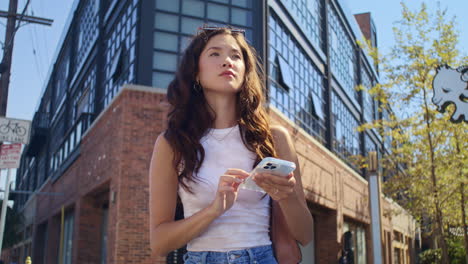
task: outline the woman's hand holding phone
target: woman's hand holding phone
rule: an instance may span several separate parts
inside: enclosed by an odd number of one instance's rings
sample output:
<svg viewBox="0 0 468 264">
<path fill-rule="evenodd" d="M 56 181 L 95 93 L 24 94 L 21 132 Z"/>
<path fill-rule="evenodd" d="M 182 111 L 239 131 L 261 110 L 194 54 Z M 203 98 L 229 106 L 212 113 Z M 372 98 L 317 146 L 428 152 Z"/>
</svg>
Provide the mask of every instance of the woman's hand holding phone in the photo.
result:
<svg viewBox="0 0 468 264">
<path fill-rule="evenodd" d="M 249 175 L 249 173 L 243 170 L 239 169 L 228 169 L 220 178 L 218 183 L 218 187 L 215 198 L 211 205 L 211 208 L 218 216 L 221 215 L 232 207 L 237 198 L 239 186 Z"/>
<path fill-rule="evenodd" d="M 292 195 L 295 195 L 295 191 L 294 188 L 296 184 L 296 180 L 295 180 L 293 172 L 290 173 L 286 176 L 282 176 L 276 175 L 269 173 L 264 173 L 260 172 L 253 175 L 253 181 L 260 187 L 268 193 L 273 200 L 278 201 L 288 198 Z"/>
</svg>

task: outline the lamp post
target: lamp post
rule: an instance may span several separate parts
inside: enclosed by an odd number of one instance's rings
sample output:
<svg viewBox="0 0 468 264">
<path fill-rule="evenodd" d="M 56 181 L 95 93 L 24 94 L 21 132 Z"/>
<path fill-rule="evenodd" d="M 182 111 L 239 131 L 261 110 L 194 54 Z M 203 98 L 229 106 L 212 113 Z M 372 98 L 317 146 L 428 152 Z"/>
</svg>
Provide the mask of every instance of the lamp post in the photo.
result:
<svg viewBox="0 0 468 264">
<path fill-rule="evenodd" d="M 375 151 L 372 151 L 368 153 L 369 160 L 368 165 L 368 178 L 369 198 L 369 202 L 371 217 L 371 225 L 373 257 L 373 263 L 378 264 L 382 263 L 382 251 L 381 220 L 380 199 L 381 195 L 380 190 L 380 181 L 378 171 L 378 166 L 377 155 Z"/>
</svg>

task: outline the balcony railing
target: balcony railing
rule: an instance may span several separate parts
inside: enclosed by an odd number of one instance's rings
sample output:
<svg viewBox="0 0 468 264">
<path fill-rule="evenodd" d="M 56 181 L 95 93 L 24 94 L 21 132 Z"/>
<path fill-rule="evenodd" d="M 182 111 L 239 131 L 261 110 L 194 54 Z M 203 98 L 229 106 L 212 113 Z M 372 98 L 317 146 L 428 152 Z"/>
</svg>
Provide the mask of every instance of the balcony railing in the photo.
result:
<svg viewBox="0 0 468 264">
<path fill-rule="evenodd" d="M 77 155 L 78 152 L 76 151 L 81 141 L 82 135 L 88 130 L 94 119 L 94 114 L 88 113 L 82 113 L 73 127 L 68 131 L 59 147 L 52 153 L 50 153 L 50 158 L 49 173 L 53 174 L 53 178 L 58 178 L 67 167 L 72 164 Z"/>
</svg>

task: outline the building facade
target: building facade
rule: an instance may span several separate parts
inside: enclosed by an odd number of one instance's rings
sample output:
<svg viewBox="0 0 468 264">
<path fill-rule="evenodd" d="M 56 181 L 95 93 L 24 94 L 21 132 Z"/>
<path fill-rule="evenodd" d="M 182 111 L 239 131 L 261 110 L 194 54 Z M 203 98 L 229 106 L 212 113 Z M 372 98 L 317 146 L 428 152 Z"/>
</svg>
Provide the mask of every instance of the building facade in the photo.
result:
<svg viewBox="0 0 468 264">
<path fill-rule="evenodd" d="M 24 241 L 8 252 L 10 258 L 22 261 L 30 254 L 34 263 L 150 263 L 148 215 L 148 169 L 154 140 L 164 129 L 167 106 L 164 101 L 167 85 L 172 79 L 179 60 L 192 35 L 203 25 L 229 25 L 245 29 L 247 39 L 256 49 L 268 75 L 267 84 L 271 118 L 274 122 L 285 126 L 293 135 L 300 160 L 306 197 L 315 221 L 313 242 L 303 248 L 303 263 L 336 263 L 345 245 L 353 250 L 356 263 L 372 263 L 372 254 L 368 186 L 364 173 L 352 160 L 357 155 L 366 156 L 368 151 L 376 151 L 380 157 L 386 152 L 385 142 L 376 131 L 357 132 L 358 124 L 386 117 L 378 111 L 378 103 L 365 91 L 355 90 L 357 84 L 369 88 L 378 82 L 378 68 L 355 41 L 367 39 L 376 47 L 376 29 L 369 14 L 351 15 L 342 0 L 76 0 L 65 29 L 33 120 L 30 144 L 26 147 L 16 178 L 16 189 L 37 192 L 29 195 L 19 194 L 15 195 L 15 209 L 25 213 Z M 395 222 L 398 217 L 391 213 L 396 204 L 382 198 L 382 250 L 385 263 L 414 263 L 415 227 L 403 209 L 399 212 L 410 220 Z M 180 263 L 184 248 L 168 255 L 168 263 Z M 345 241 L 344 233 L 351 234 Z M 176 218 L 184 217 L 178 212 Z"/>
</svg>

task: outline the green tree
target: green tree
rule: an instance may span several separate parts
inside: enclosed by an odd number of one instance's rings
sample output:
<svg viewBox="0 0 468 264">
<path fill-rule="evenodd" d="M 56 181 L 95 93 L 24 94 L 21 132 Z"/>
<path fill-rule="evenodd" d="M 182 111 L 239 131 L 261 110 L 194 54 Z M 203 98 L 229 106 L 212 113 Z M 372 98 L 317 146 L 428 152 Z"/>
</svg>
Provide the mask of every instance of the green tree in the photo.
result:
<svg viewBox="0 0 468 264">
<path fill-rule="evenodd" d="M 3 242 L 2 249 L 5 249 L 15 245 L 16 244 L 21 241 L 20 231 L 22 227 L 23 221 L 23 216 L 11 208 L 7 206 L 7 211 L 6 215 L 5 228 Z M 4 201 L 0 200 L 0 210 L 1 212 L 1 207 L 3 202 Z"/>
<path fill-rule="evenodd" d="M 439 8 L 433 13 L 429 13 L 426 5 L 422 4 L 419 10 L 413 12 L 402 2 L 402 18 L 394 24 L 395 44 L 388 54 L 382 56 L 375 50 L 369 48 L 369 52 L 381 69 L 383 77 L 380 84 L 366 91 L 381 103 L 380 111 L 389 112 L 389 120 L 378 120 L 370 124 L 363 125 L 361 129 L 378 128 L 384 140 L 391 138 L 391 148 L 382 161 L 384 172 L 391 175 L 390 179 L 384 186 L 385 193 L 397 200 L 417 218 L 434 238 L 434 247 L 441 249 L 441 263 L 449 263 L 449 258 L 447 242 L 447 230 L 449 226 L 466 226 L 465 203 L 467 195 L 465 186 L 467 175 L 466 168 L 468 152 L 467 123 L 454 124 L 449 121 L 453 106 L 444 114 L 439 113 L 431 101 L 432 95 L 432 82 L 437 67 L 445 64 L 455 67 L 468 63 L 467 57 L 462 57 L 457 47 L 458 39 L 454 18 L 447 19 L 446 11 Z M 468 248 L 468 241 L 464 248 Z"/>
</svg>

